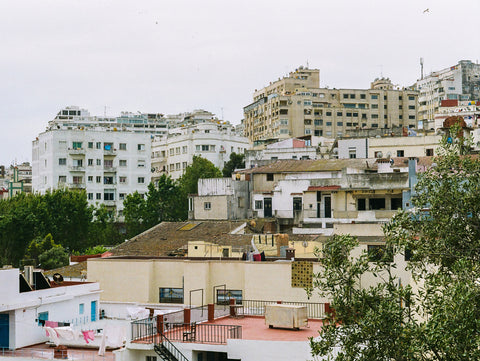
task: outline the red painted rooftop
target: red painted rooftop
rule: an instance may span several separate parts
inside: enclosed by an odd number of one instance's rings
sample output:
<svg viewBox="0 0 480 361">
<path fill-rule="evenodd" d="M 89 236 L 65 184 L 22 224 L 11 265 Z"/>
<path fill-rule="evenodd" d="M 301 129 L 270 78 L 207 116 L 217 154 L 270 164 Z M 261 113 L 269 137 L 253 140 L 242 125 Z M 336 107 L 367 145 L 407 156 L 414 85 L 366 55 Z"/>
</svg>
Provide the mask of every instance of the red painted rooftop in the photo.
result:
<svg viewBox="0 0 480 361">
<path fill-rule="evenodd" d="M 278 328 L 270 328 L 265 323 L 265 318 L 258 316 L 247 316 L 243 318 L 224 317 L 215 320 L 212 324 L 242 326 L 242 339 L 247 340 L 257 340 L 280 341 L 308 341 L 308 337 L 315 337 L 320 336 L 318 332 L 323 325 L 322 320 L 308 320 L 308 327 L 302 327 L 298 330 Z"/>
</svg>

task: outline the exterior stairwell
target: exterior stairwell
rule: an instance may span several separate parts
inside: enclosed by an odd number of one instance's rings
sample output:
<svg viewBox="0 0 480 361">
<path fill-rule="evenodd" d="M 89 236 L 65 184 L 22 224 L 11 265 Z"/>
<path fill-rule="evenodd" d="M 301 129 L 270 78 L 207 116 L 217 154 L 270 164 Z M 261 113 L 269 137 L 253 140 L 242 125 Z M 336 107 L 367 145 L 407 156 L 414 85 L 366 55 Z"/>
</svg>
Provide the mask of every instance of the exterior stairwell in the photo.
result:
<svg viewBox="0 0 480 361">
<path fill-rule="evenodd" d="M 155 352 L 159 355 L 160 359 L 164 361 L 191 361 L 181 353 L 165 335 L 161 334 L 160 337 L 161 342 L 159 344 L 155 344 L 154 347 Z"/>
</svg>

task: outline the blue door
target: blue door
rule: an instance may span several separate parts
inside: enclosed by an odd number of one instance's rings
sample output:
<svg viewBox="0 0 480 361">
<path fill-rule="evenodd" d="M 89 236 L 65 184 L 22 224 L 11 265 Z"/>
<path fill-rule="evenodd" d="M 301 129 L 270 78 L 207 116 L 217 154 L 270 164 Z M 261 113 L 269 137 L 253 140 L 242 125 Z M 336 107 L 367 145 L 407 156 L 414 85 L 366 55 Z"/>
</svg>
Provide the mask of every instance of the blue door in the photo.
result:
<svg viewBox="0 0 480 361">
<path fill-rule="evenodd" d="M 97 301 L 92 301 L 91 304 L 91 321 L 96 321 L 97 319 Z"/>
<path fill-rule="evenodd" d="M 0 349 L 3 348 L 9 348 L 9 314 L 0 314 Z"/>
</svg>

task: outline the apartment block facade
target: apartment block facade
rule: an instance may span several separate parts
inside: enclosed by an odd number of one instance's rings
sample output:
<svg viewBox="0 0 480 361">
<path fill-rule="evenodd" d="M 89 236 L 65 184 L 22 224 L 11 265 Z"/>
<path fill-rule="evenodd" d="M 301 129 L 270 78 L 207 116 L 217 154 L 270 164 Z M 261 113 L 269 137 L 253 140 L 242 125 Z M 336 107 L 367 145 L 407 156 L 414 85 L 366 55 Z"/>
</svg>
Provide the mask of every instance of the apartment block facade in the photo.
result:
<svg viewBox="0 0 480 361">
<path fill-rule="evenodd" d="M 221 170 L 229 159 L 231 153 L 243 154 L 249 146 L 248 139 L 237 133 L 232 125 L 228 122 L 216 121 L 203 122 L 170 129 L 167 136 L 161 136 L 155 137 L 152 143 L 152 162 L 153 180 L 157 179 L 163 174 L 167 174 L 176 180 L 181 177 L 187 166 L 191 165 L 194 156 L 200 156 L 210 161 Z"/>
<path fill-rule="evenodd" d="M 62 110 L 54 121 L 50 122 L 46 131 L 39 134 L 32 144 L 32 186 L 34 192 L 44 193 L 57 188 L 82 189 L 86 191 L 88 202 L 92 204 L 105 204 L 115 215 L 122 216 L 123 202 L 127 194 L 135 192 L 146 193 L 151 179 L 151 141 L 152 133 L 163 132 L 163 127 L 156 128 L 156 122 L 148 122 L 148 116 L 130 116 L 126 114 L 116 120 L 99 120 L 94 117 L 90 117 L 87 112 L 74 107 L 68 107 L 65 112 L 75 112 L 75 115 L 64 115 Z M 67 116 L 71 119 L 60 119 L 59 116 Z"/>
<path fill-rule="evenodd" d="M 388 78 L 375 79 L 371 84 L 370 89 L 336 89 L 320 88 L 319 75 L 319 70 L 300 67 L 282 79 L 277 80 L 261 90 L 256 90 L 253 95 L 253 102 L 244 108 L 244 134 L 252 142 L 265 139 L 299 137 L 307 135 L 330 137 L 342 136 L 349 130 L 371 128 L 392 128 L 400 126 L 411 128 L 417 128 L 417 103 L 418 93 L 414 90 L 405 88 L 397 89 Z"/>
<path fill-rule="evenodd" d="M 416 88 L 419 92 L 419 96 L 418 100 L 419 104 L 418 115 L 419 121 L 423 129 L 430 130 L 434 129 L 435 123 L 435 115 L 440 109 L 442 100 L 450 100 L 467 101 L 480 99 L 480 64 L 467 60 L 461 60 L 458 64 L 438 71 L 433 72 L 417 81 Z"/>
</svg>

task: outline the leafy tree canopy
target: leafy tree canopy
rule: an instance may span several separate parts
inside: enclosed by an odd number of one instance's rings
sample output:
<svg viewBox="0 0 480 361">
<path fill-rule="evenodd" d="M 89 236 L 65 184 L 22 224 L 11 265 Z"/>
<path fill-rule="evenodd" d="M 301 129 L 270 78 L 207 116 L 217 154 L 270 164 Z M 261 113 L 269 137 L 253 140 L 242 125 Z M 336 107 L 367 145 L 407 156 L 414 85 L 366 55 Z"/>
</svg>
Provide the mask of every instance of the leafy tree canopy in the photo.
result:
<svg viewBox="0 0 480 361">
<path fill-rule="evenodd" d="M 65 266 L 69 264 L 69 255 L 62 246 L 56 246 L 42 253 L 39 257 L 40 265 L 42 269 L 48 270 L 57 268 Z"/>
<path fill-rule="evenodd" d="M 185 195 L 198 193 L 198 180 L 201 178 L 218 178 L 222 177 L 222 173 L 220 171 L 213 163 L 206 159 L 199 156 L 194 156 L 193 159 L 192 164 L 186 168 L 185 172 L 179 180 L 180 187 L 185 194 Z"/>
<path fill-rule="evenodd" d="M 384 228 L 386 247 L 394 252 L 396 264 L 384 259 L 376 263 L 370 262 L 366 253 L 353 257 L 351 252 L 358 247 L 358 241 L 349 236 L 338 236 L 326 243 L 321 261 L 323 269 L 316 277 L 315 286 L 320 293 L 331 299 L 334 312 L 330 314 L 318 340 L 311 340 L 312 354 L 326 356 L 333 360 L 480 360 L 480 352 L 480 244 L 480 161 L 478 157 L 465 154 L 469 144 L 454 130 L 444 141 L 440 155 L 436 157 L 431 168 L 420 175 L 412 200 L 413 210 L 399 212 Z M 403 269 L 395 269 L 405 257 L 410 257 L 406 267 L 412 278 L 411 283 Z M 363 282 L 366 276 L 375 277 L 376 283 L 370 287 Z"/>
<path fill-rule="evenodd" d="M 232 174 L 235 169 L 240 169 L 245 168 L 245 155 L 243 154 L 238 154 L 234 152 L 230 154 L 230 158 L 228 162 L 225 165 L 222 171 L 224 177 L 231 177 Z"/>
</svg>

